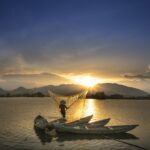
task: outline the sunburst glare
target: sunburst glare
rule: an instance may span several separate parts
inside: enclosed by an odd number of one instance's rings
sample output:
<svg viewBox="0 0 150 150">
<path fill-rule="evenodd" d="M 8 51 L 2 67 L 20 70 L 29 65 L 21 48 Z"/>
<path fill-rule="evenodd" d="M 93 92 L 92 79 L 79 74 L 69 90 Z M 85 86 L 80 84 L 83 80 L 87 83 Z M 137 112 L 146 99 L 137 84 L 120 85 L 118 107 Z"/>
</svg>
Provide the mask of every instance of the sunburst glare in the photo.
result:
<svg viewBox="0 0 150 150">
<path fill-rule="evenodd" d="M 95 78 L 90 76 L 76 76 L 78 77 L 74 77 L 73 80 L 77 83 L 84 86 L 88 87 L 92 87 L 101 82 L 100 79 Z"/>
</svg>

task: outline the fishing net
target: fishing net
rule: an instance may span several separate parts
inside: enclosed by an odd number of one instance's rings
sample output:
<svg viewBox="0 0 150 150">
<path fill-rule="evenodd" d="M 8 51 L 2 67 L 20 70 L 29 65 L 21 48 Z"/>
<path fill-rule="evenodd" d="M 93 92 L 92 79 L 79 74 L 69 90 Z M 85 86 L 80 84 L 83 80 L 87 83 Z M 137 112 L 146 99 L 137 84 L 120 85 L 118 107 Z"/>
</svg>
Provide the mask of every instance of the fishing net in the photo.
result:
<svg viewBox="0 0 150 150">
<path fill-rule="evenodd" d="M 69 107 L 69 109 L 67 111 L 67 118 L 70 117 L 73 119 L 73 118 L 77 118 L 76 119 L 81 117 L 84 105 L 84 104 L 86 97 L 88 91 L 86 90 L 76 94 L 69 96 L 65 96 L 57 94 L 49 90 L 49 92 L 48 90 L 49 95 L 54 102 L 57 108 L 57 111 L 60 112 L 59 109 L 59 103 L 60 105 L 61 101 L 65 101 L 67 107 Z"/>
<path fill-rule="evenodd" d="M 69 107 L 69 108 L 73 106 L 73 104 L 79 100 L 85 99 L 87 94 L 87 90 L 85 91 L 83 91 L 77 94 L 69 96 L 65 96 L 57 94 L 49 90 L 48 92 L 50 96 L 55 102 L 58 106 L 59 106 L 59 105 L 62 100 L 66 102 L 67 107 Z"/>
</svg>

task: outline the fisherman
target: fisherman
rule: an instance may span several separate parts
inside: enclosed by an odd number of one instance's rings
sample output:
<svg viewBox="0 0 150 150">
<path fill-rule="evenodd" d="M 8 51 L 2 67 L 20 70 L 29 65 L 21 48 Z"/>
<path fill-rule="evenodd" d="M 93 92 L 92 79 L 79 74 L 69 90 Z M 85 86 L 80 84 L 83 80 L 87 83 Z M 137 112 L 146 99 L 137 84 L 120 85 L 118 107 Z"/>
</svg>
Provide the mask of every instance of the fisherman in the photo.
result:
<svg viewBox="0 0 150 150">
<path fill-rule="evenodd" d="M 66 107 L 66 102 L 63 100 L 61 100 L 59 106 L 61 114 L 64 120 L 66 116 L 66 109 L 68 109 L 67 105 Z"/>
</svg>

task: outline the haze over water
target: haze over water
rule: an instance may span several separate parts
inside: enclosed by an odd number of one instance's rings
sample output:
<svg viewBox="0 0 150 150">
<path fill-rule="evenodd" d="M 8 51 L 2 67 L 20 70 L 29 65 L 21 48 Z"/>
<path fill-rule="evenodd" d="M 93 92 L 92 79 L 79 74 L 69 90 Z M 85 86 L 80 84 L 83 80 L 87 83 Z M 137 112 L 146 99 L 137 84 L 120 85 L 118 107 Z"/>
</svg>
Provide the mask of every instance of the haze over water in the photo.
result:
<svg viewBox="0 0 150 150">
<path fill-rule="evenodd" d="M 0 134 L 0 149 L 4 150 L 8 149 L 13 150 L 17 150 L 22 149 L 27 150 L 31 149 L 35 150 L 39 150 L 46 149 L 44 150 L 53 149 L 59 150 L 72 149 L 76 150 L 79 149 L 84 149 L 91 150 L 89 149 L 102 150 L 136 150 L 138 149 L 129 145 L 118 142 L 112 139 L 105 139 L 99 136 L 71 136 L 63 136 L 52 138 L 48 136 L 42 135 L 35 131 L 33 127 L 33 121 L 36 116 L 40 113 L 50 121 L 54 119 L 59 116 L 59 114 L 54 106 L 53 102 L 48 98 L 0 98 Z M 94 116 L 92 120 L 104 119 L 109 117 L 112 119 L 108 125 L 133 124 L 139 124 L 139 127 L 129 132 L 129 133 L 133 135 L 118 137 L 126 142 L 142 146 L 148 149 L 150 148 L 149 140 L 150 138 L 150 133 L 149 128 L 150 124 L 150 120 L 149 116 L 150 112 L 149 108 L 150 106 L 150 102 L 142 100 L 96 100 L 90 99 L 86 101 L 84 109 L 84 116 L 88 115 L 93 114 Z M 74 107 L 72 110 L 77 108 Z M 81 110 L 82 108 L 77 107 Z"/>
</svg>

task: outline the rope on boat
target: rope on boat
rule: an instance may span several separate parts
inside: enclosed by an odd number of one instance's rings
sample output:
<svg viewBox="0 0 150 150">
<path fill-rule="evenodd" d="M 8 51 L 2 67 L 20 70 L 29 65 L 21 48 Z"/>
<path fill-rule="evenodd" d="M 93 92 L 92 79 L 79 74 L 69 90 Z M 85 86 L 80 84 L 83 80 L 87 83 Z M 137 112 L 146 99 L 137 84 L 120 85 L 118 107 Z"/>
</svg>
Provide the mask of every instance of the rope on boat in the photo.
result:
<svg viewBox="0 0 150 150">
<path fill-rule="evenodd" d="M 134 144 L 130 143 L 117 139 L 112 139 L 118 142 L 126 144 L 143 150 L 149 150 L 145 148 Z M 105 137 L 111 139 L 107 136 L 103 136 Z"/>
</svg>

